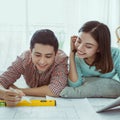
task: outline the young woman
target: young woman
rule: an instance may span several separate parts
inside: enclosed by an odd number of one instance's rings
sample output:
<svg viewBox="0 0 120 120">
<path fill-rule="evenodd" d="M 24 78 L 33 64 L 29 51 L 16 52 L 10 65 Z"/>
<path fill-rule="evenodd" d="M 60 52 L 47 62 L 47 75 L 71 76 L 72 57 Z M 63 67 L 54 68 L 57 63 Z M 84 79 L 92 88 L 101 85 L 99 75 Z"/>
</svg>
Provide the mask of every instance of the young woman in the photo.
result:
<svg viewBox="0 0 120 120">
<path fill-rule="evenodd" d="M 70 61 L 69 80 L 68 79 L 69 86 L 73 87 L 77 87 L 81 85 L 84 77 L 88 77 L 90 76 L 97 77 L 110 78 L 112 79 L 114 75 L 118 74 L 119 80 L 120 78 L 120 50 L 116 48 L 112 48 L 111 45 L 111 40 L 109 28 L 104 24 L 97 21 L 89 21 L 83 25 L 80 29 L 79 32 L 79 36 L 72 36 L 71 38 L 71 42 Z"/>
</svg>

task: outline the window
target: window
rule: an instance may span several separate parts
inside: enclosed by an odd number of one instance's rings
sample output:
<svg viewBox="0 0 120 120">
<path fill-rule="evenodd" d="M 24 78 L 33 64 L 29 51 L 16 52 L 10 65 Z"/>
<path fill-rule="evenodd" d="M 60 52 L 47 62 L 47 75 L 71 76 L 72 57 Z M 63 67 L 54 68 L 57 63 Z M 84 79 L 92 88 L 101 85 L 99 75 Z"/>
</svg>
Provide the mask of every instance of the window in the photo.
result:
<svg viewBox="0 0 120 120">
<path fill-rule="evenodd" d="M 13 60 L 15 60 L 17 55 L 19 55 L 25 50 L 29 49 L 29 45 L 31 37 L 36 30 L 45 28 L 50 29 L 54 31 L 58 39 L 60 44 L 60 48 L 63 49 L 69 56 L 69 46 L 70 38 L 73 34 L 77 34 L 78 30 L 83 23 L 89 20 L 98 20 L 108 25 L 111 31 L 112 35 L 112 45 L 115 46 L 116 44 L 117 39 L 115 35 L 115 30 L 120 24 L 120 1 L 118 0 L 85 0 L 31 0 L 0 0 L 0 59 L 0 70 L 4 70 L 10 65 Z"/>
</svg>

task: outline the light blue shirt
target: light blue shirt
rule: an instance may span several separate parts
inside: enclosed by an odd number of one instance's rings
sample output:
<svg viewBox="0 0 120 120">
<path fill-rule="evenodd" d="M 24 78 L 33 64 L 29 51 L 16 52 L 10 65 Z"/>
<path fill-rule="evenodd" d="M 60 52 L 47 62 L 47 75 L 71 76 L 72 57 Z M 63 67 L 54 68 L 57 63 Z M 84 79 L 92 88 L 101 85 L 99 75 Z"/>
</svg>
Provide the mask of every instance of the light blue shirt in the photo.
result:
<svg viewBox="0 0 120 120">
<path fill-rule="evenodd" d="M 108 73 L 102 74 L 104 73 L 101 73 L 97 70 L 96 70 L 95 66 L 90 67 L 84 60 L 85 59 L 82 59 L 77 56 L 75 56 L 76 67 L 78 75 L 78 80 L 75 82 L 73 82 L 69 80 L 68 81 L 69 86 L 73 87 L 77 87 L 81 85 L 84 77 L 96 77 L 109 78 L 111 79 L 117 74 L 120 81 L 120 49 L 116 48 L 111 48 L 111 50 L 113 61 L 114 67 L 112 71 Z"/>
</svg>

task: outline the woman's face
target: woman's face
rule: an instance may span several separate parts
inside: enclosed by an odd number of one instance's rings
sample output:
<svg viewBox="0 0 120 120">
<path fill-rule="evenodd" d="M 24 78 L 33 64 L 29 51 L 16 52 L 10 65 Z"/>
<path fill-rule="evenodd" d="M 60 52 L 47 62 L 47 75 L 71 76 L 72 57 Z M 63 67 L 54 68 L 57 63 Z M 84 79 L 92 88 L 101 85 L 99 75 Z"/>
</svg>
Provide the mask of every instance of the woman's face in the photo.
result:
<svg viewBox="0 0 120 120">
<path fill-rule="evenodd" d="M 48 68 L 49 70 L 49 68 L 53 63 L 55 59 L 55 52 L 53 47 L 49 45 L 45 45 L 36 43 L 34 47 L 31 52 L 32 61 L 34 65 L 35 65 L 39 72 L 45 72 Z"/>
<path fill-rule="evenodd" d="M 91 62 L 93 62 L 95 58 L 97 52 L 99 52 L 98 45 L 98 43 L 96 41 L 89 33 L 81 32 L 78 37 L 75 43 L 75 45 L 77 52 L 78 57 L 80 58 L 92 60 Z"/>
</svg>

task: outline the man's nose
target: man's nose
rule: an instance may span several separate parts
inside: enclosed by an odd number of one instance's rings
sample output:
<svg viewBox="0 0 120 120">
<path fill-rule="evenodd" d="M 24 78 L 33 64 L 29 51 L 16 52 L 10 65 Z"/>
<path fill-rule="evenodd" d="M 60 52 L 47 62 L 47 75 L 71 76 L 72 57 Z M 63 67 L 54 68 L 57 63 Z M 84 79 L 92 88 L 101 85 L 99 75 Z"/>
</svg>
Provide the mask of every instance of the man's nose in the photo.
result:
<svg viewBox="0 0 120 120">
<path fill-rule="evenodd" d="M 45 62 L 45 58 L 43 57 L 39 59 L 39 63 L 42 64 L 46 63 Z"/>
</svg>

